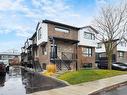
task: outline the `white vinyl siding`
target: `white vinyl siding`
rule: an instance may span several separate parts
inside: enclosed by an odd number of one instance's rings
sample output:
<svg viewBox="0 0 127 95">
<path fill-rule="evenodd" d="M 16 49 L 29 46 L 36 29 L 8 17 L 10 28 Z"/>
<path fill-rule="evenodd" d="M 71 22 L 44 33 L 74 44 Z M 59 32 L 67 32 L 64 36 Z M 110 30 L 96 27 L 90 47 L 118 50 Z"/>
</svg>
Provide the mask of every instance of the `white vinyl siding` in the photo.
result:
<svg viewBox="0 0 127 95">
<path fill-rule="evenodd" d="M 42 36 L 41 32 L 41 28 L 39 28 L 38 33 L 38 40 L 42 39 L 41 38 L 41 34 Z"/>
<path fill-rule="evenodd" d="M 41 44 L 43 42 L 47 42 L 48 40 L 48 25 L 45 23 L 40 23 L 37 30 L 37 45 Z"/>
</svg>

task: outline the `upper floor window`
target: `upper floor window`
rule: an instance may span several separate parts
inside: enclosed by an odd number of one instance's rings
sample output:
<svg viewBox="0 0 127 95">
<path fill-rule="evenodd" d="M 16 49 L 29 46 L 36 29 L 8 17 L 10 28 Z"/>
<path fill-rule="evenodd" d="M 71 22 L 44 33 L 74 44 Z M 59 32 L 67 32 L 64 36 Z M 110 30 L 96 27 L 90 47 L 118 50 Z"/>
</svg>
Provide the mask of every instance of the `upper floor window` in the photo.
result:
<svg viewBox="0 0 127 95">
<path fill-rule="evenodd" d="M 2 58 L 4 60 L 8 59 L 8 56 L 7 55 L 3 55 Z"/>
<path fill-rule="evenodd" d="M 95 35 L 92 33 L 84 32 L 84 38 L 87 39 L 95 40 Z"/>
<path fill-rule="evenodd" d="M 97 43 L 97 48 L 102 48 L 102 43 Z"/>
<path fill-rule="evenodd" d="M 84 56 L 88 56 L 91 57 L 92 55 L 92 48 L 90 47 L 85 47 L 87 48 L 82 48 L 82 52 Z"/>
<path fill-rule="evenodd" d="M 55 31 L 67 33 L 69 33 L 69 29 L 61 27 L 55 27 Z"/>
<path fill-rule="evenodd" d="M 126 42 L 120 42 L 120 45 L 124 47 L 126 47 Z"/>
<path fill-rule="evenodd" d="M 41 32 L 41 28 L 39 28 L 38 33 L 38 40 L 40 40 L 42 35 Z"/>
</svg>

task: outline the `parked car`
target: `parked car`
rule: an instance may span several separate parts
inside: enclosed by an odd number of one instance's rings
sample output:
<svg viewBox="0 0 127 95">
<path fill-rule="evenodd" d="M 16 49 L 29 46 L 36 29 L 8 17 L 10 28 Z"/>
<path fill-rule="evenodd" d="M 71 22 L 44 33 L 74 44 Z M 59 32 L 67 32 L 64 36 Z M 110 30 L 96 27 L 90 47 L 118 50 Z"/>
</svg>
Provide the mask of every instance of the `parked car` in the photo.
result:
<svg viewBox="0 0 127 95">
<path fill-rule="evenodd" d="M 2 62 L 0 62 L 0 74 L 5 75 L 6 73 L 6 67 L 4 63 Z"/>
<path fill-rule="evenodd" d="M 127 70 L 127 65 L 124 63 L 120 62 L 116 62 L 112 64 L 112 69 L 119 70 Z"/>
<path fill-rule="evenodd" d="M 117 70 L 127 70 L 127 64 L 120 62 L 113 62 L 112 65 L 112 69 Z M 108 67 L 107 61 L 106 63 L 98 63 L 98 68 L 103 69 L 107 69 Z"/>
</svg>

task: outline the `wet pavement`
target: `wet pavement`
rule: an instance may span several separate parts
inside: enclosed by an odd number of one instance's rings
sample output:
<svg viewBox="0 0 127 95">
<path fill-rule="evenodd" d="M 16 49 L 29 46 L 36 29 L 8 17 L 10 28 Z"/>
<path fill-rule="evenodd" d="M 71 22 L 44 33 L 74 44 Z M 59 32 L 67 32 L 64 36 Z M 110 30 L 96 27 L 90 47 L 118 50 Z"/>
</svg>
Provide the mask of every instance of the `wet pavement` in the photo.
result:
<svg viewBox="0 0 127 95">
<path fill-rule="evenodd" d="M 14 70 L 14 69 L 9 72 L 11 73 L 7 74 L 5 75 L 7 76 L 0 76 L 0 95 L 26 95 L 25 85 L 22 84 L 22 82 L 21 69 L 17 68 Z"/>
<path fill-rule="evenodd" d="M 66 84 L 60 82 L 55 80 L 48 77 L 43 76 L 38 73 L 26 71 L 25 69 L 22 69 L 18 67 L 12 67 L 8 74 L 5 75 L 7 76 L 0 76 L 0 95 L 24 95 L 39 91 L 47 90 L 51 89 L 56 88 L 67 86 Z"/>
<path fill-rule="evenodd" d="M 125 75 L 120 75 L 112 77 L 102 79 L 94 81 L 84 83 L 73 85 L 68 86 L 66 87 L 55 89 L 50 90 L 46 91 L 43 91 L 32 93 L 32 95 L 127 95 L 127 91 L 126 93 L 127 90 L 123 88 L 120 88 L 122 87 L 126 85 L 127 85 L 127 74 L 123 74 Z M 117 88 L 120 87 L 119 89 L 123 89 L 120 91 L 114 90 L 116 91 L 113 91 L 117 93 L 113 93 L 111 89 L 115 88 L 113 87 Z M 103 91 L 109 91 L 110 89 L 110 92 L 98 94 L 96 94 Z"/>
</svg>

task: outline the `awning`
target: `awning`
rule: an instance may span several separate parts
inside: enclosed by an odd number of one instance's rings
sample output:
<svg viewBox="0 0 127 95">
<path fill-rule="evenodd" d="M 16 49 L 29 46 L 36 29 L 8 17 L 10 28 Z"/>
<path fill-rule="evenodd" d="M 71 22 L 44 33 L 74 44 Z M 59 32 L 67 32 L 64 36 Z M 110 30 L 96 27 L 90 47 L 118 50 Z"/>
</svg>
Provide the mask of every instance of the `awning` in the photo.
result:
<svg viewBox="0 0 127 95">
<path fill-rule="evenodd" d="M 48 38 L 54 38 L 56 40 L 62 41 L 70 43 L 75 44 L 79 42 L 78 40 L 71 39 L 59 37 L 53 37 L 55 36 L 51 37 L 51 36 Z"/>
</svg>

